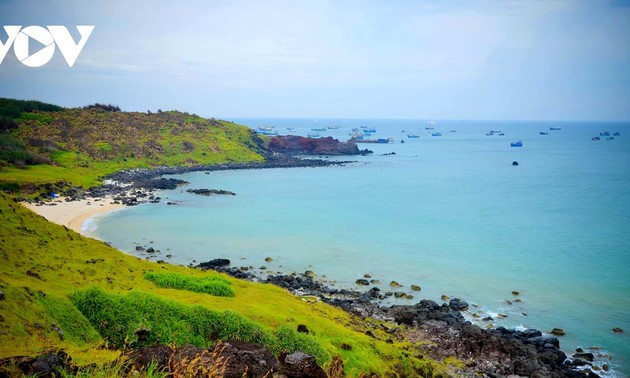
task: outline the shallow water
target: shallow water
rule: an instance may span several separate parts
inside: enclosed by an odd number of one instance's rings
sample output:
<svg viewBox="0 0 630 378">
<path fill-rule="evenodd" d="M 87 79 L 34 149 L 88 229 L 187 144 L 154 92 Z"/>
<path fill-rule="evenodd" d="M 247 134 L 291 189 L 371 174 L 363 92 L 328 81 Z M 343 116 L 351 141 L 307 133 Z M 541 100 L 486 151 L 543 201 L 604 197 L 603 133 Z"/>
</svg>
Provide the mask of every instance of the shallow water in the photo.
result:
<svg viewBox="0 0 630 378">
<path fill-rule="evenodd" d="M 94 235 L 129 253 L 135 253 L 135 245 L 151 245 L 169 255 L 174 263 L 186 264 L 222 257 L 231 259 L 234 265 L 261 267 L 287 272 L 310 269 L 341 286 L 353 287 L 356 279 L 367 273 L 382 281 L 383 290 L 392 279 L 405 285 L 418 284 L 423 290 L 414 296 L 440 301 L 441 294 L 459 297 L 479 307 L 471 309 L 482 317 L 500 312 L 509 316 L 496 324 L 537 328 L 547 332 L 558 326 L 567 332 L 560 340 L 564 351 L 595 346 L 602 348 L 601 354 L 611 353 L 615 375 L 626 376 L 630 370 L 630 277 L 630 125 L 615 123 L 557 123 L 442 121 L 434 127 L 444 135 L 432 138 L 424 121 L 391 120 L 233 120 L 255 128 L 268 123 L 283 131 L 290 126 L 303 136 L 313 128 L 336 124 L 342 127 L 322 133 L 346 140 L 351 128 L 363 125 L 378 129 L 373 138 L 394 137 L 394 143 L 358 145 L 375 151 L 374 155 L 352 158 L 356 163 L 340 167 L 204 172 L 176 176 L 191 182 L 186 188 L 160 193 L 163 199 L 182 202 L 177 206 L 146 204 L 96 219 L 90 226 Z M 225 189 L 238 195 L 207 197 L 186 193 L 187 188 Z M 600 131 L 622 132 L 615 140 L 590 141 Z M 490 129 L 501 129 L 506 136 L 485 136 Z M 562 130 L 538 135 L 551 126 L 561 126 Z M 523 148 L 510 147 L 510 141 L 522 139 Z M 624 328 L 626 334 L 613 334 L 612 327 Z M 421 135 L 419 139 L 407 139 L 407 132 Z M 511 294 L 514 289 L 521 293 L 517 298 Z M 274 262 L 266 263 L 264 257 L 272 257 Z M 506 301 L 521 298 L 520 303 Z"/>
</svg>

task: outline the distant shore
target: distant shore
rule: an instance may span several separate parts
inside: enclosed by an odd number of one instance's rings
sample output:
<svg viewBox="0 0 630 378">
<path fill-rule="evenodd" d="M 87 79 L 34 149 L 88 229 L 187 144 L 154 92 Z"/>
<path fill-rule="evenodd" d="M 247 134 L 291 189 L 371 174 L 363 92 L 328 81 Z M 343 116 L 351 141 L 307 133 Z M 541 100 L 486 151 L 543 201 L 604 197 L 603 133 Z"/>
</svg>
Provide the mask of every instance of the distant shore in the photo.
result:
<svg viewBox="0 0 630 378">
<path fill-rule="evenodd" d="M 69 201 L 65 201 L 65 197 L 60 197 L 52 201 L 42 204 L 36 203 L 22 202 L 22 205 L 53 223 L 64 226 L 80 234 L 84 234 L 82 227 L 85 222 L 96 215 L 106 213 L 126 207 L 122 204 L 118 204 L 112 203 L 111 198 L 93 199 L 85 199 Z"/>
</svg>

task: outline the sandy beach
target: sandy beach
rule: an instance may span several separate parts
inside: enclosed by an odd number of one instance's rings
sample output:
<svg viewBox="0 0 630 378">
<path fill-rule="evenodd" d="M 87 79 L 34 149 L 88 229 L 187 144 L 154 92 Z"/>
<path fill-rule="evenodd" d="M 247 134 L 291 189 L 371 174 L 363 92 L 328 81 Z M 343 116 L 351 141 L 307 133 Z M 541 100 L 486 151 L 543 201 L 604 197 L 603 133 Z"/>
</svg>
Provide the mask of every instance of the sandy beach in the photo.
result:
<svg viewBox="0 0 630 378">
<path fill-rule="evenodd" d="M 84 200 L 66 202 L 64 197 L 60 197 L 50 202 L 48 202 L 44 205 L 38 206 L 34 203 L 22 203 L 23 206 L 44 217 L 48 220 L 54 223 L 65 226 L 79 233 L 83 233 L 81 228 L 86 221 L 96 215 L 110 212 L 119 209 L 126 207 L 121 204 L 112 204 L 111 198 Z"/>
</svg>

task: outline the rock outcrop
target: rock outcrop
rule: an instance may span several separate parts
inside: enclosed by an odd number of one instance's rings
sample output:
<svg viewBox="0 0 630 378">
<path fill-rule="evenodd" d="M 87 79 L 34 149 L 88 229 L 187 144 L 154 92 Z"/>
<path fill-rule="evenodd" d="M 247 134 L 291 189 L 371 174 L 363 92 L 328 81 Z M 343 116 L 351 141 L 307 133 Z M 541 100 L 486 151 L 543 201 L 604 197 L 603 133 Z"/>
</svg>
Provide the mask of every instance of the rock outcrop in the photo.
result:
<svg viewBox="0 0 630 378">
<path fill-rule="evenodd" d="M 293 154 L 324 155 L 355 155 L 371 153 L 369 150 L 359 150 L 355 142 L 342 142 L 331 137 L 315 138 L 309 138 L 298 136 L 276 136 L 271 139 L 268 147 L 270 151 L 274 153 Z"/>
</svg>

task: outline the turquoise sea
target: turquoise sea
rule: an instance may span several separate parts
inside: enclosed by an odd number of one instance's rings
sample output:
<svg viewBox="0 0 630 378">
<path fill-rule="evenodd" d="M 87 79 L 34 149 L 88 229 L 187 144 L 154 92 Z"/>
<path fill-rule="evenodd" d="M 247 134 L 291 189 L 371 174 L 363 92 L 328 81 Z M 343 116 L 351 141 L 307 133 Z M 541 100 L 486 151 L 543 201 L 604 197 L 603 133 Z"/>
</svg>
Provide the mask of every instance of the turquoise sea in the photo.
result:
<svg viewBox="0 0 630 378">
<path fill-rule="evenodd" d="M 190 183 L 189 187 L 160 193 L 164 202 L 124 209 L 93 220 L 88 226 L 93 235 L 132 255 L 139 244 L 162 250 L 159 258 L 185 265 L 221 257 L 232 259 L 233 265 L 259 267 L 286 272 L 312 270 L 337 286 L 355 288 L 355 280 L 367 272 L 384 283 L 379 285 L 384 290 L 392 279 L 402 283 L 407 291 L 412 283 L 420 285 L 423 291 L 413 293 L 416 299 L 427 298 L 441 302 L 440 295 L 459 297 L 477 306 L 470 309 L 482 317 L 501 313 L 508 316 L 494 325 L 535 328 L 548 332 L 557 327 L 567 332 L 560 339 L 562 349 L 569 353 L 578 347 L 595 352 L 614 369 L 605 376 L 628 376 L 630 372 L 630 123 L 560 122 L 437 121 L 433 126 L 425 120 L 232 119 L 253 128 L 270 124 L 283 134 L 307 135 L 314 128 L 340 127 L 319 133 L 346 140 L 351 128 L 375 128 L 372 138 L 393 138 L 394 143 L 358 145 L 374 151 L 374 155 L 340 158 L 356 162 L 340 167 L 229 171 L 178 175 Z M 238 195 L 205 197 L 187 193 L 186 188 L 226 189 Z M 604 131 L 621 133 L 612 140 L 590 140 Z M 513 302 L 512 290 L 519 291 L 522 302 Z M 490 130 L 500 130 L 505 136 L 486 135 Z M 523 148 L 509 146 L 514 140 L 522 140 Z M 180 202 L 178 206 L 166 206 L 166 199 Z M 614 326 L 625 330 L 624 334 L 613 333 Z M 415 140 L 406 137 L 411 133 L 421 136 Z M 562 129 L 550 132 L 551 125 Z M 430 136 L 439 131 L 443 136 Z"/>
</svg>

